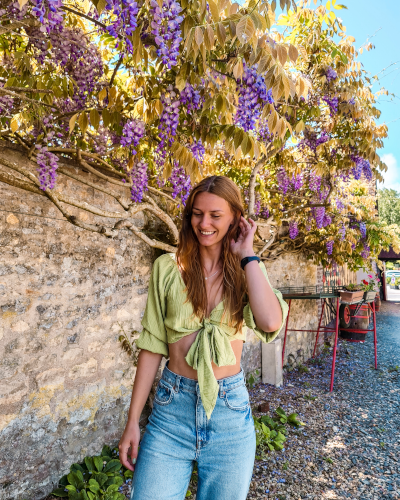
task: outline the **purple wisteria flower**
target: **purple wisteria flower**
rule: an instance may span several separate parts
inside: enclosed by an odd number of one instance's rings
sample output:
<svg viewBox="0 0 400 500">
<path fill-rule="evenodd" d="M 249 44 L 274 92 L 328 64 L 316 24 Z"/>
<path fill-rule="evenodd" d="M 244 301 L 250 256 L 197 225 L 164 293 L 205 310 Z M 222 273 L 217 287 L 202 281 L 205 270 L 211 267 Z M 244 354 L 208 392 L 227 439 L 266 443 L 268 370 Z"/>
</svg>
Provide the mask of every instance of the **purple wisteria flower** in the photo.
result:
<svg viewBox="0 0 400 500">
<path fill-rule="evenodd" d="M 320 229 L 323 227 L 324 221 L 325 211 L 325 207 L 317 207 L 313 208 L 314 217 L 315 219 L 317 228 Z"/>
<path fill-rule="evenodd" d="M 286 194 L 289 188 L 290 182 L 289 178 L 285 169 L 284 169 L 282 165 L 278 171 L 277 176 L 278 185 L 279 189 L 284 193 L 282 194 Z"/>
<path fill-rule="evenodd" d="M 311 171 L 309 175 L 309 189 L 314 192 L 318 192 L 320 190 L 321 186 L 321 177 L 317 175 L 314 171 Z"/>
<path fill-rule="evenodd" d="M 289 223 L 289 236 L 291 239 L 295 239 L 298 235 L 299 233 L 297 221 L 291 220 Z"/>
<path fill-rule="evenodd" d="M 37 144 L 36 146 L 38 153 L 36 159 L 39 167 L 37 170 L 39 174 L 39 178 L 40 186 L 42 190 L 50 189 L 54 188 L 57 176 L 56 171 L 58 167 L 58 157 L 54 154 L 48 151 L 47 147 Z"/>
<path fill-rule="evenodd" d="M 203 163 L 205 151 L 205 149 L 202 143 L 201 139 L 197 140 L 199 141 L 193 143 L 190 147 L 190 149 L 192 152 L 194 157 L 201 163 Z"/>
<path fill-rule="evenodd" d="M 260 117 L 262 109 L 262 105 L 260 102 L 264 103 L 268 102 L 272 104 L 274 101 L 271 88 L 267 91 L 265 82 L 263 77 L 257 73 L 257 65 L 249 67 L 244 63 L 244 70 L 242 80 L 236 80 L 239 88 L 239 100 L 236 114 L 234 119 L 236 124 L 243 128 L 246 132 L 255 129 L 256 122 Z"/>
<path fill-rule="evenodd" d="M 139 203 L 143 200 L 143 193 L 148 190 L 147 183 L 148 185 L 148 164 L 142 160 L 135 164 L 130 173 L 132 181 L 131 192 L 131 197 L 132 201 Z"/>
<path fill-rule="evenodd" d="M 181 104 L 186 107 L 186 111 L 189 113 L 194 111 L 200 108 L 204 102 L 204 98 L 201 97 L 200 91 L 196 89 L 190 84 L 187 82 L 185 88 L 181 91 L 180 96 Z"/>
<path fill-rule="evenodd" d="M 143 121 L 139 120 L 130 120 L 125 124 L 122 132 L 122 136 L 120 142 L 122 146 L 127 147 L 133 145 L 134 148 L 137 147 L 140 141 L 143 137 L 145 133 L 145 125 Z M 132 150 L 132 154 L 137 154 L 136 150 Z"/>
<path fill-rule="evenodd" d="M 178 162 L 175 161 L 169 181 L 171 182 L 173 188 L 172 197 L 175 198 L 178 196 L 180 196 L 183 205 L 185 205 L 190 192 L 192 188 L 190 176 L 186 174 L 184 168 L 180 166 Z"/>
<path fill-rule="evenodd" d="M 134 0 L 106 0 L 106 10 L 110 12 L 113 16 L 114 21 L 106 27 L 109 34 L 118 40 L 119 40 L 122 35 L 124 38 L 129 52 L 133 51 L 132 41 L 128 38 L 133 34 L 137 27 L 138 3 Z"/>
<path fill-rule="evenodd" d="M 355 154 L 350 157 L 353 162 L 355 162 L 356 166 L 350 170 L 356 180 L 359 180 L 363 173 L 367 180 L 371 180 L 373 175 L 369 161 L 358 155 Z"/>
<path fill-rule="evenodd" d="M 328 82 L 330 82 L 337 78 L 337 74 L 335 70 L 331 67 L 329 66 L 326 70 L 325 75 Z"/>
<path fill-rule="evenodd" d="M 160 142 L 156 149 L 156 163 L 160 174 L 167 157 L 169 148 L 172 146 L 179 122 L 180 101 L 179 97 L 172 86 L 167 87 L 167 93 L 162 95 L 161 99 L 163 106 L 163 111 L 160 118 L 159 129 Z M 162 183 L 160 175 L 159 176 L 157 182 Z"/>
<path fill-rule="evenodd" d="M 151 23 L 152 33 L 155 37 L 155 42 L 157 46 L 157 55 L 169 69 L 177 64 L 177 58 L 179 55 L 179 47 L 182 40 L 180 26 L 184 18 L 180 14 L 182 9 L 179 3 L 174 0 L 163 0 L 161 8 L 156 0 L 150 0 L 152 20 Z"/>
</svg>

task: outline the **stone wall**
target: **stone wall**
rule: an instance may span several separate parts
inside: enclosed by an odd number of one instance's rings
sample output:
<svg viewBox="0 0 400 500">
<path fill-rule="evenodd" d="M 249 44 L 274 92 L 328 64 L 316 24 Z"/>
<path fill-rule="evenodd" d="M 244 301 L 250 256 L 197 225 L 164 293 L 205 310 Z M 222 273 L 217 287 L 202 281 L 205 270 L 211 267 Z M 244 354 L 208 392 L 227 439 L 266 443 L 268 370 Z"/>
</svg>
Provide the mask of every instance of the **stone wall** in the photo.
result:
<svg viewBox="0 0 400 500">
<path fill-rule="evenodd" d="M 98 454 L 104 443 L 117 443 L 124 426 L 135 370 L 131 359 L 121 350 L 118 339 L 122 327 L 127 332 L 139 329 L 147 295 L 147 285 L 154 253 L 148 246 L 124 230 L 114 240 L 72 226 L 46 198 L 0 183 L 0 485 L 4 486 L 3 496 L 14 500 L 43 498 L 69 466 L 87 454 Z M 59 185 L 64 185 L 71 195 L 110 210 L 119 210 L 113 199 L 64 176 L 59 176 Z M 83 213 L 88 222 L 97 222 L 97 216 Z M 146 220 L 140 215 L 135 218 L 138 226 L 142 228 Z M 78 210 L 71 208 L 73 214 L 78 215 Z M 102 182 L 90 176 L 92 182 Z"/>
<path fill-rule="evenodd" d="M 48 493 L 73 462 L 81 460 L 86 454 L 98 454 L 104 444 L 116 444 L 124 427 L 135 370 L 132 360 L 121 350 L 118 340 L 122 327 L 127 333 L 139 329 L 147 295 L 147 287 L 152 261 L 159 255 L 125 229 L 114 240 L 72 226 L 46 198 L 0 183 L 0 465 L 0 483 L 4 499 L 23 500 L 39 500 Z M 316 267 L 302 257 L 288 255 L 267 266 L 272 286 L 316 284 Z M 58 182 L 70 195 L 111 211 L 119 208 L 113 199 L 60 174 Z M 293 363 L 309 356 L 313 338 L 309 334 L 289 332 L 285 362 Z M 316 325 L 316 301 L 293 301 L 290 328 L 305 328 Z M 261 345 L 250 330 L 244 347 L 242 363 L 247 375 L 261 368 Z M 101 222 L 96 216 L 70 208 L 71 213 L 85 218 L 88 223 Z M 141 214 L 134 219 L 137 227 L 144 227 L 146 220 Z M 9 159 L 25 162 L 19 153 L 11 152 Z M 101 180 L 88 174 L 90 182 L 102 184 Z M 110 219 L 107 225 L 112 226 L 114 221 Z"/>
</svg>

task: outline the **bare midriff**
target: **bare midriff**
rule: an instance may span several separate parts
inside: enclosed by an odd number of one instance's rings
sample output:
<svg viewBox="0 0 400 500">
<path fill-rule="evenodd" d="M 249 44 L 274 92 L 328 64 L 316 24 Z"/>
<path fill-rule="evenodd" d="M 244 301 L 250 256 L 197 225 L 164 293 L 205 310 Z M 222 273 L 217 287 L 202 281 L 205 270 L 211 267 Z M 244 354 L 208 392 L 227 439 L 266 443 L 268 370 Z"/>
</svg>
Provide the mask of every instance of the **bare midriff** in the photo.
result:
<svg viewBox="0 0 400 500">
<path fill-rule="evenodd" d="M 197 380 L 197 371 L 190 366 L 185 359 L 186 356 L 198 333 L 197 331 L 182 338 L 178 342 L 168 344 L 169 354 L 169 361 L 168 368 L 173 372 L 184 377 Z M 236 360 L 236 364 L 232 365 L 219 367 L 212 361 L 213 372 L 217 380 L 238 374 L 241 369 L 240 364 L 243 346 L 243 340 L 231 340 L 231 345 L 235 355 Z M 212 302 L 208 304 L 207 317 L 209 317 L 212 310 L 222 300 L 222 274 L 215 279 L 213 284 L 211 285 L 209 280 L 206 284 L 207 296 L 209 296 L 211 287 L 217 289 L 218 291 Z"/>
<path fill-rule="evenodd" d="M 187 364 L 185 358 L 191 346 L 195 339 L 198 332 L 195 332 L 174 343 L 168 345 L 169 351 L 169 361 L 168 368 L 173 372 L 184 377 L 197 380 L 197 371 Z M 231 345 L 236 358 L 236 364 L 227 366 L 218 367 L 216 364 L 212 362 L 213 371 L 216 379 L 218 380 L 238 374 L 240 371 L 240 363 L 243 346 L 243 340 L 232 340 Z"/>
</svg>

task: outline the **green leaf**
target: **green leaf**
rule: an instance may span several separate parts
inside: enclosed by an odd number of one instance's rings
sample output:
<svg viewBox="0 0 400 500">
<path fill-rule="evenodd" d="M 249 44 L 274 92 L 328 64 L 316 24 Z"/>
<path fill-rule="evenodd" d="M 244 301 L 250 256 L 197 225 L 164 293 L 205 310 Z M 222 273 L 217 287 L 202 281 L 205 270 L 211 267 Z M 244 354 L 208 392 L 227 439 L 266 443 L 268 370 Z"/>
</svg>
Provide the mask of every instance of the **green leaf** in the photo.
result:
<svg viewBox="0 0 400 500">
<path fill-rule="evenodd" d="M 108 126 L 111 122 L 111 117 L 110 113 L 107 109 L 103 109 L 102 111 L 102 115 L 104 127 L 108 127 Z"/>
<path fill-rule="evenodd" d="M 59 497 L 68 497 L 68 492 L 66 492 L 64 488 L 56 488 L 52 493 L 52 495 Z"/>
<path fill-rule="evenodd" d="M 112 485 L 109 485 L 106 491 L 108 493 L 117 492 L 119 487 L 119 486 L 115 484 L 110 484 Z"/>
<path fill-rule="evenodd" d="M 112 457 L 112 451 L 110 447 L 106 445 L 104 445 L 102 450 L 101 453 L 102 456 L 105 456 Z"/>
<path fill-rule="evenodd" d="M 75 472 L 72 472 L 67 475 L 67 476 L 69 483 L 75 487 L 75 488 L 79 488 L 78 487 L 82 481 L 81 480 L 77 475 Z"/>
<path fill-rule="evenodd" d="M 119 488 L 124 483 L 124 479 L 120 476 L 119 475 L 117 476 L 116 475 L 109 477 L 109 479 L 107 481 L 104 486 L 107 487 L 113 484 L 117 485 Z"/>
<path fill-rule="evenodd" d="M 243 44 L 247 43 L 253 35 L 255 31 L 255 26 L 253 21 L 250 16 L 243 16 L 237 25 L 236 30 L 236 34 L 238 38 L 241 42 Z"/>
<path fill-rule="evenodd" d="M 104 468 L 103 472 L 115 472 L 120 470 L 122 466 L 122 465 L 119 460 L 115 459 L 114 459 L 110 461 L 109 461 Z"/>
<path fill-rule="evenodd" d="M 95 109 L 94 109 L 90 111 L 90 122 L 92 126 L 96 130 L 98 129 L 100 121 L 100 117 L 99 112 Z"/>
<path fill-rule="evenodd" d="M 101 488 L 104 485 L 108 479 L 108 476 L 106 474 L 102 473 L 95 473 L 95 477 Z"/>
<path fill-rule="evenodd" d="M 84 112 L 82 112 L 79 117 L 78 120 L 78 125 L 84 135 L 86 131 L 88 126 L 88 118 L 86 113 Z"/>
<path fill-rule="evenodd" d="M 83 468 L 80 464 L 75 463 L 71 465 L 70 470 L 72 472 L 81 471 L 82 473 L 86 472 L 87 469 Z M 82 479 L 83 481 L 83 478 Z"/>
<path fill-rule="evenodd" d="M 94 471 L 95 469 L 94 463 L 92 457 L 85 457 L 84 461 L 86 466 L 89 471 Z"/>
<path fill-rule="evenodd" d="M 124 476 L 126 479 L 133 478 L 133 472 L 128 469 L 124 472 Z"/>
<path fill-rule="evenodd" d="M 219 10 L 217 4 L 213 1 L 215 0 L 208 0 L 208 2 L 210 9 L 211 13 L 214 23 L 216 23 L 218 22 L 220 17 L 219 14 Z"/>
<path fill-rule="evenodd" d="M 217 37 L 219 42 L 222 47 L 225 45 L 226 35 L 226 31 L 224 26 L 222 23 L 218 23 L 216 31 L 217 33 Z"/>
<path fill-rule="evenodd" d="M 82 494 L 77 492 L 70 492 L 68 498 L 71 500 L 83 500 Z"/>
<path fill-rule="evenodd" d="M 100 490 L 100 486 L 98 482 L 94 479 L 92 477 L 89 481 L 89 486 L 90 490 L 94 493 L 96 493 Z"/>
<path fill-rule="evenodd" d="M 106 6 L 106 0 L 98 0 L 96 7 L 97 10 L 100 15 Z"/>
</svg>

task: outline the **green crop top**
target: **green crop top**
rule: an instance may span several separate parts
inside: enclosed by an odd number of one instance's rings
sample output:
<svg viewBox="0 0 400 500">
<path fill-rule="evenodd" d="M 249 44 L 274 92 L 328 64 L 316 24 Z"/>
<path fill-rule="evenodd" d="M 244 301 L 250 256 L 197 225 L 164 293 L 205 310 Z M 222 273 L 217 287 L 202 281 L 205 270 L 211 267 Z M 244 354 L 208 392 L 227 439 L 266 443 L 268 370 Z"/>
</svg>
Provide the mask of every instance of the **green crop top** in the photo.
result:
<svg viewBox="0 0 400 500">
<path fill-rule="evenodd" d="M 230 342 L 239 339 L 245 341 L 244 326 L 252 329 L 263 342 L 267 343 L 273 340 L 278 334 L 283 325 L 289 308 L 287 304 L 283 299 L 280 291 L 273 289 L 282 309 L 282 323 L 278 330 L 271 332 L 264 332 L 256 326 L 249 302 L 245 305 L 243 310 L 244 324 L 241 332 L 234 334 L 235 329 L 221 320 L 224 308 L 223 300 L 211 311 L 210 316 L 202 321 L 197 317 L 193 315 L 193 308 L 189 300 L 184 304 L 187 297 L 184 282 L 176 262 L 174 252 L 159 256 L 154 262 L 149 283 L 148 296 L 144 314 L 141 322 L 143 329 L 136 343 L 137 347 L 169 357 L 168 344 L 174 343 L 195 331 L 199 331 L 185 359 L 189 365 L 198 372 L 198 380 L 202 402 L 209 419 L 216 403 L 219 386 L 213 372 L 212 361 L 218 366 L 235 365 L 236 359 Z M 267 272 L 264 264 L 260 262 L 260 266 L 269 284 Z"/>
</svg>

